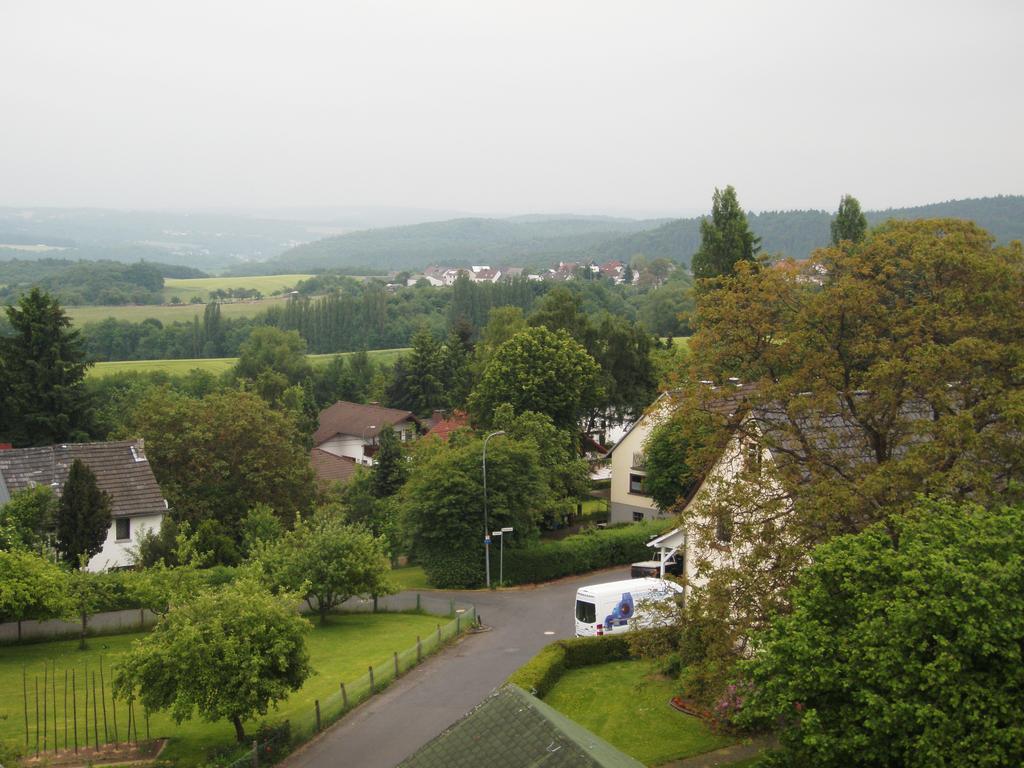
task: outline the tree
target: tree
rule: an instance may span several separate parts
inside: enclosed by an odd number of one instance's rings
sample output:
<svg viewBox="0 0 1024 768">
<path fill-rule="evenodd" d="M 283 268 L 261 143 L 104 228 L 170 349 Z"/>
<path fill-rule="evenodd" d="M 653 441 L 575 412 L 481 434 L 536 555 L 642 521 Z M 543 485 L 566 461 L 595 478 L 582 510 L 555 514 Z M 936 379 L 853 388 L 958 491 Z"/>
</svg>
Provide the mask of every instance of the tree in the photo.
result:
<svg viewBox="0 0 1024 768">
<path fill-rule="evenodd" d="M 55 298 L 35 287 L 19 299 L 18 305 L 5 308 L 14 335 L 0 337 L 0 437 L 18 446 L 47 445 L 60 442 L 68 442 L 86 437 L 90 413 L 90 401 L 82 382 L 88 366 L 79 332 L 70 328 L 71 322 Z"/>
<path fill-rule="evenodd" d="M 23 551 L 0 551 L 0 621 L 18 621 L 18 639 L 21 640 L 21 622 L 27 619 L 42 620 L 62 615 L 66 607 L 69 586 L 67 574 L 54 563 L 40 555 Z"/>
<path fill-rule="evenodd" d="M 201 573 L 193 563 L 171 568 L 161 562 L 154 566 L 130 573 L 129 590 L 132 597 L 142 606 L 160 616 L 167 614 L 173 607 L 189 601 L 204 587 L 204 581 Z"/>
<path fill-rule="evenodd" d="M 70 467 L 67 479 L 63 487 L 56 515 L 56 548 L 64 562 L 74 567 L 85 563 L 101 551 L 111 523 L 109 495 L 98 487 L 95 475 L 89 467 L 76 458 Z"/>
<path fill-rule="evenodd" d="M 372 475 L 373 479 L 374 493 L 378 499 L 394 495 L 405 482 L 408 472 L 407 466 L 401 443 L 393 428 L 388 426 L 379 432 L 378 450 L 374 458 L 375 462 Z"/>
<path fill-rule="evenodd" d="M 315 491 L 312 470 L 299 433 L 289 415 L 273 410 L 254 393 L 232 391 L 212 394 L 200 399 L 179 395 L 161 388 L 146 393 L 132 414 L 126 431 L 145 438 L 152 466 L 177 522 L 189 521 L 195 530 L 206 519 L 216 520 L 237 545 L 241 539 L 240 522 L 249 510 L 261 502 L 271 507 L 288 526 L 298 513 L 310 510 Z"/>
<path fill-rule="evenodd" d="M 303 637 L 310 624 L 296 612 L 295 595 L 274 596 L 253 580 L 244 578 L 220 589 L 201 592 L 191 602 L 172 607 L 151 633 L 136 641 L 120 665 L 113 685 L 118 697 L 129 701 L 138 698 L 149 711 L 168 710 L 177 723 L 193 718 L 196 711 L 208 722 L 225 719 L 232 721 L 239 744 L 245 741 L 243 721 L 266 713 L 269 707 L 299 689 L 311 672 Z"/>
<path fill-rule="evenodd" d="M 644 482 L 644 490 L 655 502 L 662 511 L 668 511 L 679 502 L 688 500 L 709 467 L 710 459 L 722 448 L 721 435 L 706 413 L 696 409 L 678 408 L 652 430 L 644 446 L 646 476 Z"/>
<path fill-rule="evenodd" d="M 444 407 L 446 399 L 444 389 L 445 372 L 444 367 L 444 355 L 441 347 L 428 327 L 424 324 L 414 335 L 411 341 L 413 350 L 402 362 L 401 366 L 396 365 L 393 385 L 389 390 L 389 402 L 396 407 L 405 408 L 421 415 L 427 415 L 435 408 Z"/>
<path fill-rule="evenodd" d="M 477 423 L 488 425 L 495 408 L 503 402 L 510 403 L 516 413 L 531 411 L 548 415 L 559 428 L 574 428 L 583 414 L 598 401 L 600 368 L 586 350 L 563 330 L 555 333 L 542 326 L 523 330 L 504 343 L 495 351 L 469 401 L 468 408 Z"/>
<path fill-rule="evenodd" d="M 787 592 L 814 547 L 834 537 L 898 519 L 922 492 L 987 506 L 1024 500 L 1024 387 L 1018 371 L 1024 355 L 1024 254 L 1019 243 L 997 247 L 982 229 L 960 220 L 892 222 L 871 232 L 858 248 L 829 248 L 815 254 L 827 277 L 821 286 L 802 281 L 795 270 L 740 267 L 717 288 L 700 296 L 684 407 L 700 410 L 728 437 L 738 441 L 748 455 L 771 458 L 758 469 L 725 479 L 687 508 L 685 521 L 692 545 L 708 553 L 717 544 L 719 527 L 726 522 L 732 532 L 732 564 L 716 569 L 711 578 L 729 582 L 730 613 L 748 628 L 763 626 L 773 613 L 787 610 Z M 728 378 L 736 376 L 747 386 L 737 391 Z"/>
<path fill-rule="evenodd" d="M 431 583 L 438 587 L 478 586 L 484 582 L 482 455 L 482 440 L 466 438 L 456 444 L 425 441 L 416 447 L 412 472 L 400 495 L 403 510 L 413 538 L 415 552 L 423 564 Z M 492 530 L 505 526 L 514 526 L 517 534 L 506 545 L 516 546 L 535 537 L 542 511 L 548 504 L 546 484 L 533 445 L 500 436 L 489 441 L 487 448 L 487 492 L 489 524 Z"/>
<path fill-rule="evenodd" d="M 284 331 L 268 326 L 254 328 L 239 350 L 239 359 L 233 370 L 236 379 L 246 379 L 253 382 L 256 390 L 269 403 L 278 403 L 287 388 L 301 383 L 311 376 L 312 368 L 306 356 L 306 343 L 296 331 Z"/>
<path fill-rule="evenodd" d="M 739 203 L 734 189 L 731 185 L 722 190 L 714 191 L 711 218 L 702 220 L 700 225 L 701 239 L 700 247 L 693 257 L 691 265 L 694 276 L 698 278 L 717 278 L 730 275 L 738 262 L 753 262 L 760 248 L 760 239 L 750 231 L 745 213 Z"/>
<path fill-rule="evenodd" d="M 867 232 L 867 220 L 861 210 L 859 202 L 856 198 L 850 195 L 844 195 L 841 199 L 837 213 L 830 225 L 832 245 L 839 246 L 841 242 L 845 240 L 856 244 L 863 240 Z"/>
<path fill-rule="evenodd" d="M 0 507 L 0 550 L 19 549 L 19 548 L 39 551 L 47 541 L 47 533 L 52 530 L 58 505 L 57 497 L 48 485 L 37 485 L 14 493 L 6 504 Z"/>
<path fill-rule="evenodd" d="M 393 591 L 389 581 L 390 563 L 384 539 L 376 537 L 362 526 L 345 524 L 341 517 L 328 511 L 319 511 L 310 521 L 301 521 L 279 541 L 257 549 L 256 559 L 260 562 L 271 588 L 302 594 L 310 608 L 318 612 L 321 624 L 326 623 L 329 613 L 355 595 L 381 595 Z"/>
<path fill-rule="evenodd" d="M 740 668 L 750 690 L 740 714 L 741 723 L 779 728 L 783 758 L 774 764 L 832 766 L 1020 765 L 1024 760 L 1024 667 L 1020 662 L 1024 633 L 1024 508 L 986 509 L 975 505 L 921 500 L 904 516 L 819 546 L 793 592 L 791 613 L 776 618 L 770 630 L 756 639 L 757 650 Z"/>
</svg>

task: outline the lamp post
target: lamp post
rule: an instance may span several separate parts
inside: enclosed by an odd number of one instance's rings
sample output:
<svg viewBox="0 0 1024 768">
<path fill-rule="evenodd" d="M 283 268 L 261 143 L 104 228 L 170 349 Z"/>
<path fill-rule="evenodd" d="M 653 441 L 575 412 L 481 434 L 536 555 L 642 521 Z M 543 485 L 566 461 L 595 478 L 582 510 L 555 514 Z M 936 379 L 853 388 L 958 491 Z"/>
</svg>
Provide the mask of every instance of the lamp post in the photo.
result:
<svg viewBox="0 0 1024 768">
<path fill-rule="evenodd" d="M 502 534 L 514 532 L 514 527 L 504 527 L 499 530 L 492 532 L 492 536 L 496 536 L 500 538 L 500 549 L 499 584 L 503 584 L 503 542 L 504 538 Z"/>
<path fill-rule="evenodd" d="M 488 521 L 487 506 L 487 486 L 486 463 L 486 453 L 487 443 L 489 439 L 495 436 L 505 434 L 504 430 L 498 430 L 485 436 L 483 443 L 482 464 L 483 493 L 484 533 L 485 560 L 486 574 L 486 585 L 489 590 L 491 585 L 489 552 L 490 542 L 490 530 Z"/>
</svg>

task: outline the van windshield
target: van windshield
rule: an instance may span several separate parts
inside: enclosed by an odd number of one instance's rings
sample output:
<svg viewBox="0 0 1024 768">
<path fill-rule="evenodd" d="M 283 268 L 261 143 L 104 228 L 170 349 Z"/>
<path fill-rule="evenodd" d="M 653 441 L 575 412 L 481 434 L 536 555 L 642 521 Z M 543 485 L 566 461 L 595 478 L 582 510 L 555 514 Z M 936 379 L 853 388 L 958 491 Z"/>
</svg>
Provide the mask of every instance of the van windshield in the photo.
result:
<svg viewBox="0 0 1024 768">
<path fill-rule="evenodd" d="M 595 604 L 581 600 L 577 600 L 576 605 L 576 620 L 592 625 L 596 620 L 596 608 Z"/>
</svg>

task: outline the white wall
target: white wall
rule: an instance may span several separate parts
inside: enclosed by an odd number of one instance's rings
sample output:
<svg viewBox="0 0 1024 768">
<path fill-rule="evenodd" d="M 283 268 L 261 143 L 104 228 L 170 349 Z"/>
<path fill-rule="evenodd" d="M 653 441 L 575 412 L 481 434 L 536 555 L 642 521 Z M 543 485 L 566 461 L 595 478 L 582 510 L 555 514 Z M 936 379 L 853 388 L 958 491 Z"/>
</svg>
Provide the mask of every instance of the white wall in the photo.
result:
<svg viewBox="0 0 1024 768">
<path fill-rule="evenodd" d="M 646 474 L 632 470 L 634 453 L 643 453 L 644 444 L 653 429 L 668 415 L 669 410 L 661 400 L 656 409 L 644 414 L 633 428 L 614 449 L 611 458 L 610 523 L 633 522 L 633 512 L 639 512 L 644 514 L 645 519 L 653 519 L 662 516 L 657 506 L 649 496 L 630 492 L 630 474 Z"/>
<path fill-rule="evenodd" d="M 326 452 L 339 456 L 343 456 L 351 458 L 360 463 L 366 463 L 366 458 L 363 451 L 364 442 L 359 436 L 337 435 L 323 443 L 317 447 Z"/>
<path fill-rule="evenodd" d="M 116 538 L 116 521 L 112 521 L 101 551 L 90 560 L 87 566 L 87 570 L 97 572 L 113 568 L 130 566 L 134 563 L 128 549 L 135 543 L 139 534 L 147 530 L 159 531 L 164 514 L 134 516 L 129 518 L 129 537 L 123 541 Z"/>
</svg>

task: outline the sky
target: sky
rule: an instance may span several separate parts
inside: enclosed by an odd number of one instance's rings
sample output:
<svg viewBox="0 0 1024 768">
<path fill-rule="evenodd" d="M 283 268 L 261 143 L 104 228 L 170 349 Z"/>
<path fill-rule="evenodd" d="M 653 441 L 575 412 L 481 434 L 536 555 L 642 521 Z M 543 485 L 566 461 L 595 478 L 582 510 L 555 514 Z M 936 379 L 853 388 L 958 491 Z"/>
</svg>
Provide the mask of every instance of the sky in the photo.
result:
<svg viewBox="0 0 1024 768">
<path fill-rule="evenodd" d="M 709 209 L 713 190 L 731 183 L 748 210 L 834 209 L 845 192 L 856 195 L 867 210 L 1024 191 L 1023 4 L 1015 0 L 960 2 L 734 2 L 560 0 L 292 1 L 174 0 L 0 0 L 0 206 L 102 206 L 135 209 L 260 209 L 300 206 L 401 206 L 495 214 L 577 212 L 641 215 L 691 214 Z"/>
</svg>

